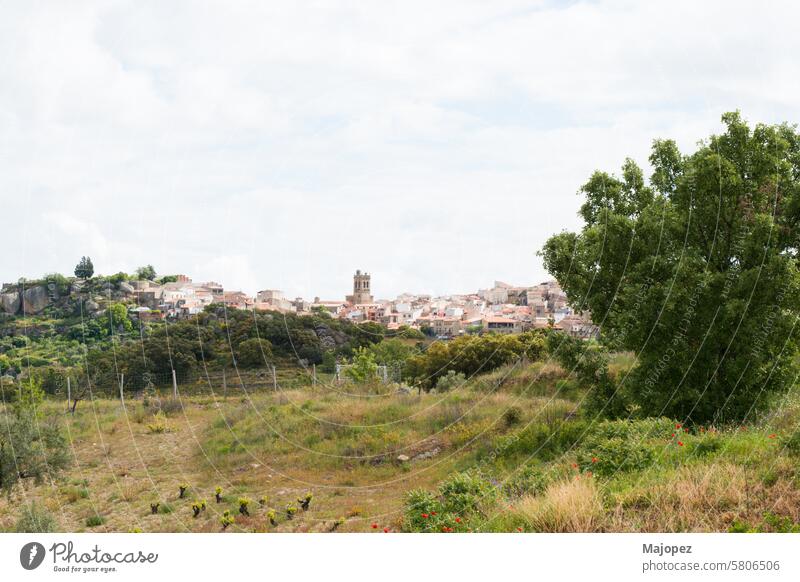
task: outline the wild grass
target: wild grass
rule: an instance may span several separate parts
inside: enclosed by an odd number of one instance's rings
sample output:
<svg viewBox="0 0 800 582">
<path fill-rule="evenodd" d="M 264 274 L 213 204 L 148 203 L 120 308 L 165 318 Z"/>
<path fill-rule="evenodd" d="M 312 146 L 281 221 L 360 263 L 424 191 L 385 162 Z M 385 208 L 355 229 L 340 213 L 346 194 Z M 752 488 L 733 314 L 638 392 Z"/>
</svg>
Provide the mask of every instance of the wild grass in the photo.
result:
<svg viewBox="0 0 800 582">
<path fill-rule="evenodd" d="M 545 532 L 590 532 L 601 531 L 606 517 L 600 490 L 592 478 L 584 478 L 561 481 L 551 484 L 541 496 L 525 496 L 514 504 L 511 516 L 512 522 L 519 522 L 526 531 Z"/>
</svg>

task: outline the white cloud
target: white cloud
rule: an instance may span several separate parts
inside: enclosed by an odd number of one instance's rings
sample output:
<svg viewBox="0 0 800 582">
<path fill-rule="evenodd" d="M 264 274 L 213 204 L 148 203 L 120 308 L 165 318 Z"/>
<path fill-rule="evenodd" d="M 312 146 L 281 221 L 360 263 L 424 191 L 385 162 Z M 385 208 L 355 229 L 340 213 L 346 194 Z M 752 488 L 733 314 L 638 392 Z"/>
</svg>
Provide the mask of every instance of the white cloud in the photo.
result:
<svg viewBox="0 0 800 582">
<path fill-rule="evenodd" d="M 93 252 L 98 272 L 111 272 L 152 262 L 161 273 L 183 272 L 252 291 L 267 287 L 283 288 L 289 295 L 340 297 L 348 290 L 350 273 L 358 267 L 373 272 L 375 293 L 384 297 L 406 290 L 461 291 L 489 284 L 494 279 L 529 282 L 545 276 L 534 253 L 550 233 L 577 225 L 577 189 L 594 168 L 617 169 L 626 155 L 645 163 L 652 137 L 674 137 L 686 149 L 719 127 L 719 114 L 739 107 L 751 121 L 799 121 L 796 13 L 793 3 L 694 2 L 416 1 L 398 2 L 139 2 L 21 3 L 4 7 L 0 36 L 0 244 L 21 251 L 3 254 L 0 281 L 71 268 L 81 255 Z"/>
</svg>

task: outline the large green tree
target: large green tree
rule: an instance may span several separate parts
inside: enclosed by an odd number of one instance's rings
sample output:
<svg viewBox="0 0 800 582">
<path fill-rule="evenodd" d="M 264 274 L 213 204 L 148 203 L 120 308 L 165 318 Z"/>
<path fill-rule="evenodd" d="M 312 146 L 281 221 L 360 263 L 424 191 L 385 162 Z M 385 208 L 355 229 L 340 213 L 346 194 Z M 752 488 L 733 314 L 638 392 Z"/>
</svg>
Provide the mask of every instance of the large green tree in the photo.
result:
<svg viewBox="0 0 800 582">
<path fill-rule="evenodd" d="M 653 171 L 648 184 L 641 169 L 631 160 L 626 160 L 620 177 L 597 171 L 579 191 L 586 198 L 579 212 L 586 224 L 579 233 L 563 232 L 549 239 L 541 252 L 546 268 L 557 278 L 575 309 L 590 312 L 605 341 L 618 348 L 635 351 L 638 360 L 632 372 L 621 380 L 618 392 L 630 395 L 626 413 L 669 416 L 694 421 L 744 420 L 768 401 L 769 395 L 786 389 L 794 379 L 793 359 L 796 352 L 795 329 L 800 301 L 797 259 L 800 215 L 800 136 L 793 125 L 757 125 L 751 128 L 736 112 L 722 116 L 725 131 L 702 142 L 691 156 L 682 154 L 672 140 L 655 140 L 649 160 Z"/>
</svg>

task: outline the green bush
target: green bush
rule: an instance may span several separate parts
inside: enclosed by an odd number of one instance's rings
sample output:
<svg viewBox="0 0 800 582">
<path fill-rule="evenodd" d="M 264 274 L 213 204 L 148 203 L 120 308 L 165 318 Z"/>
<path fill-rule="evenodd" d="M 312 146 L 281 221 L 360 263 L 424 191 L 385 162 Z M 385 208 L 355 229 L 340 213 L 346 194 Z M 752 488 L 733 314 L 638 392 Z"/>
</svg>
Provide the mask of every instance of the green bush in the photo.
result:
<svg viewBox="0 0 800 582">
<path fill-rule="evenodd" d="M 106 520 L 105 517 L 96 514 L 91 516 L 86 519 L 86 527 L 96 527 L 104 524 Z"/>
<path fill-rule="evenodd" d="M 618 472 L 639 471 L 646 469 L 654 462 L 654 449 L 649 441 L 654 438 L 663 439 L 671 436 L 677 430 L 672 420 L 663 418 L 633 421 L 629 420 L 607 421 L 595 424 L 577 448 L 577 458 L 580 469 L 592 472 L 601 476 L 610 476 Z"/>
<path fill-rule="evenodd" d="M 30 505 L 26 505 L 22 510 L 19 517 L 14 526 L 14 531 L 18 533 L 50 533 L 56 531 L 57 527 L 56 521 L 52 514 L 45 509 L 39 506 L 36 502 L 32 502 Z"/>
<path fill-rule="evenodd" d="M 522 409 L 516 406 L 512 406 L 505 411 L 503 415 L 503 422 L 506 427 L 511 427 L 516 425 L 520 423 L 522 419 L 523 414 Z"/>
<path fill-rule="evenodd" d="M 429 532 L 452 531 L 465 531 L 466 521 L 475 516 L 482 517 L 481 507 L 492 503 L 497 497 L 497 489 L 480 476 L 469 471 L 454 474 L 441 483 L 436 494 L 429 491 L 419 489 L 408 492 L 406 496 L 404 527 L 407 531 Z"/>
<path fill-rule="evenodd" d="M 450 369 L 447 373 L 439 378 L 436 383 L 436 390 L 441 393 L 448 392 L 453 389 L 458 388 L 464 385 L 466 381 L 466 378 L 464 374 Z"/>
</svg>

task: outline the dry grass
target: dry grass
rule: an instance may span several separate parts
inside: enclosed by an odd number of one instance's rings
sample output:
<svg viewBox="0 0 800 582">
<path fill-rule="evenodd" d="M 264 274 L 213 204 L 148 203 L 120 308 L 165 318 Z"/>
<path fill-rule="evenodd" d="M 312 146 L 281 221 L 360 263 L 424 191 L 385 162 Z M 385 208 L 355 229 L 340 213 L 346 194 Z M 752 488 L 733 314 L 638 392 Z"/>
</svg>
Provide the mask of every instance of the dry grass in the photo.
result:
<svg viewBox="0 0 800 582">
<path fill-rule="evenodd" d="M 706 532 L 711 531 L 725 531 L 736 517 L 748 513 L 748 487 L 743 467 L 727 463 L 685 466 L 668 475 L 663 483 L 635 491 L 636 499 L 629 497 L 621 500 L 615 512 L 613 529 L 620 531 L 643 531 L 648 532 L 681 531 Z"/>
<path fill-rule="evenodd" d="M 516 503 L 513 510 L 514 515 L 527 525 L 527 529 L 540 532 L 592 532 L 601 531 L 603 527 L 604 509 L 601 495 L 593 479 L 587 478 L 556 482 L 549 486 L 542 496 L 526 496 Z"/>
</svg>

